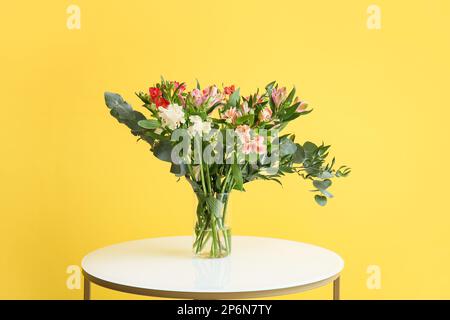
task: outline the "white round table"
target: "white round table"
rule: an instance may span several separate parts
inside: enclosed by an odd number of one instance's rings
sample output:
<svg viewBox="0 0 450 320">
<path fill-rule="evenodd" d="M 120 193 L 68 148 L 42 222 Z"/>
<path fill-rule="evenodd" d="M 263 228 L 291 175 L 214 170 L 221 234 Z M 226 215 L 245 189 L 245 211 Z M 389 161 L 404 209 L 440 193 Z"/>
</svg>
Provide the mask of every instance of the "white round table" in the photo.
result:
<svg viewBox="0 0 450 320">
<path fill-rule="evenodd" d="M 281 239 L 241 236 L 233 236 L 232 241 L 232 251 L 230 256 L 218 259 L 194 258 L 192 252 L 192 236 L 178 236 L 139 240 L 117 244 L 93 251 L 83 258 L 82 265 L 84 280 L 84 299 L 90 299 L 90 282 L 100 286 L 123 292 L 158 297 L 192 299 L 233 299 L 277 296 L 309 290 L 333 282 L 333 299 L 339 299 L 339 277 L 344 265 L 343 260 L 335 252 L 313 245 Z"/>
</svg>

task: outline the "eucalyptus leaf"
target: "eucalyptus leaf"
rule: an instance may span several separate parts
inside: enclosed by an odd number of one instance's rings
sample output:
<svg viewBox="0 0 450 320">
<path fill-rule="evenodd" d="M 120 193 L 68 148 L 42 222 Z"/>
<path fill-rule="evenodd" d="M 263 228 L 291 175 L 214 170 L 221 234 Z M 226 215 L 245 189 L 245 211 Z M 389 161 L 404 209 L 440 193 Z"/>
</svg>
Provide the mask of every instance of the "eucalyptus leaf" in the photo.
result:
<svg viewBox="0 0 450 320">
<path fill-rule="evenodd" d="M 303 144 L 303 148 L 307 157 L 311 155 L 316 151 L 318 147 L 313 143 L 308 141 Z"/>
<path fill-rule="evenodd" d="M 283 157 L 287 155 L 292 155 L 296 153 L 297 147 L 295 143 L 290 139 L 289 138 L 285 138 L 280 140 L 280 157 Z"/>
<path fill-rule="evenodd" d="M 142 139 L 146 141 L 150 144 L 153 144 L 153 138 L 143 137 L 142 134 L 143 130 L 138 124 L 139 121 L 147 119 L 142 113 L 141 113 L 132 109 L 131 105 L 129 105 L 119 94 L 108 92 L 104 93 L 105 102 L 107 106 L 110 110 L 110 114 L 117 119 L 119 123 L 123 123 L 129 128 L 131 129 L 132 134 L 136 136 L 140 135 Z"/>
<path fill-rule="evenodd" d="M 325 190 L 330 187 L 332 183 L 331 180 L 327 179 L 325 180 L 314 180 L 313 183 L 314 187 L 315 187 L 320 190 Z"/>
<path fill-rule="evenodd" d="M 153 152 L 156 157 L 162 161 L 171 162 L 171 157 L 172 145 L 170 141 L 166 140 L 161 140 L 155 144 L 153 148 Z"/>
<path fill-rule="evenodd" d="M 114 110 L 114 112 L 118 117 L 119 120 L 134 120 L 135 116 L 132 107 L 118 94 L 109 92 L 105 92 L 104 95 L 106 105 L 112 110 Z"/>
<path fill-rule="evenodd" d="M 304 149 L 300 144 L 296 144 L 297 149 L 296 150 L 293 157 L 293 162 L 295 163 L 302 164 L 305 159 L 305 153 Z"/>
<path fill-rule="evenodd" d="M 315 195 L 315 197 L 314 198 L 318 205 L 319 204 L 321 206 L 325 206 L 327 203 L 327 198 L 325 196 L 319 195 Z"/>
<path fill-rule="evenodd" d="M 178 177 L 184 176 L 186 173 L 186 165 L 182 163 L 180 164 L 178 164 L 172 163 L 170 170 L 170 172 L 174 174 Z"/>
</svg>

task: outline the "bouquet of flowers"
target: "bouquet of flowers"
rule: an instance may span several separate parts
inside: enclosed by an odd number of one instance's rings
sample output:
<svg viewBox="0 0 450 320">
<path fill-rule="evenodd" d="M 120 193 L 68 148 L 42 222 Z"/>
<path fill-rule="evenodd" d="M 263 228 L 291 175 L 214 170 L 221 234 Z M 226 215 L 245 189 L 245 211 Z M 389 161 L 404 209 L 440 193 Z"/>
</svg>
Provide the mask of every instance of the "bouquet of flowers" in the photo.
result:
<svg viewBox="0 0 450 320">
<path fill-rule="evenodd" d="M 289 91 L 275 82 L 269 83 L 262 92 L 241 96 L 240 90 L 233 85 L 220 87 L 213 85 L 202 88 L 198 82 L 196 87 L 189 91 L 185 83 L 161 79 L 159 83 L 149 88 L 148 92 L 135 93 L 142 102 L 148 116 L 135 110 L 118 94 L 105 92 L 105 101 L 113 117 L 131 129 L 131 133 L 149 144 L 153 153 L 158 159 L 171 163 L 170 171 L 178 177 L 184 177 L 191 185 L 198 199 L 193 249 L 196 256 L 217 258 L 227 256 L 231 251 L 231 233 L 227 221 L 227 207 L 229 195 L 232 190 L 244 191 L 247 183 L 256 180 L 274 181 L 281 184 L 279 178 L 288 173 L 293 173 L 312 182 L 315 201 L 322 206 L 333 196 L 329 191 L 333 178 L 347 176 L 351 170 L 345 166 L 335 168 L 335 159 L 326 162 L 330 146 L 322 144 L 318 145 L 311 142 L 297 143 L 294 134 L 279 134 L 288 123 L 311 112 L 306 102 L 297 97 L 295 88 Z"/>
</svg>

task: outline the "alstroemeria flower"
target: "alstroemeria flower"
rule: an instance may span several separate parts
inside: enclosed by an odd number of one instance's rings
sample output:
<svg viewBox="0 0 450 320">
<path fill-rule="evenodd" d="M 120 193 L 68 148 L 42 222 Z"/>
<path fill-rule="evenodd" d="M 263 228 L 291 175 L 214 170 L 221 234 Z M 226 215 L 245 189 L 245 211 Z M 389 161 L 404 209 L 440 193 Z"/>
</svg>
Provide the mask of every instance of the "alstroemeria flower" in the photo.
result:
<svg viewBox="0 0 450 320">
<path fill-rule="evenodd" d="M 194 104 L 198 107 L 199 106 L 203 103 L 203 97 L 202 92 L 198 89 L 196 88 L 192 90 L 190 94 L 192 96 Z"/>
<path fill-rule="evenodd" d="M 232 95 L 230 94 L 234 93 L 235 89 L 235 85 L 232 85 L 228 87 L 224 87 L 224 93 L 227 95 Z"/>
<path fill-rule="evenodd" d="M 254 138 L 255 148 L 255 152 L 259 154 L 262 154 L 266 152 L 267 148 L 265 144 L 264 143 L 264 137 L 260 135 L 258 135 Z"/>
<path fill-rule="evenodd" d="M 235 107 L 231 107 L 222 114 L 222 119 L 225 119 L 227 123 L 230 123 L 235 124 L 236 120 L 239 115 L 239 114 Z"/>
<path fill-rule="evenodd" d="M 235 130 L 235 132 L 242 142 L 249 141 L 251 137 L 250 132 L 251 128 L 247 125 L 239 125 Z"/>
<path fill-rule="evenodd" d="M 301 101 L 299 105 L 296 109 L 296 112 L 299 113 L 305 112 L 307 107 L 308 107 L 308 103 L 305 101 Z M 296 98 L 296 102 L 295 103 L 299 102 Z"/>
<path fill-rule="evenodd" d="M 203 102 L 204 102 L 208 101 L 208 105 L 211 106 L 222 100 L 223 98 L 222 94 L 218 91 L 218 88 L 214 85 L 203 89 L 202 94 L 203 92 Z"/>
<path fill-rule="evenodd" d="M 159 115 L 162 121 L 162 126 L 165 127 L 169 128 L 170 130 L 174 130 L 179 127 L 180 124 L 185 122 L 184 114 L 182 106 L 180 106 L 177 104 L 169 104 L 166 108 L 160 107 L 158 108 L 159 112 Z"/>
<path fill-rule="evenodd" d="M 266 122 L 271 120 L 272 116 L 272 112 L 271 108 L 268 106 L 261 110 L 258 117 L 261 122 Z"/>
<path fill-rule="evenodd" d="M 278 88 L 274 88 L 272 91 L 272 99 L 276 107 L 279 107 L 284 100 L 287 96 L 287 91 L 285 87 L 279 89 Z"/>
<path fill-rule="evenodd" d="M 162 107 L 166 108 L 170 103 L 169 101 L 162 97 L 162 91 L 157 87 L 150 87 L 149 90 L 150 97 L 152 102 L 156 105 L 157 108 Z"/>
<path fill-rule="evenodd" d="M 152 100 L 153 101 L 157 98 L 162 96 L 162 93 L 160 89 L 156 87 L 150 87 L 149 89 L 149 93 Z"/>
<path fill-rule="evenodd" d="M 175 91 L 177 89 L 178 89 L 178 93 L 182 93 L 186 88 L 186 84 L 182 84 L 180 87 L 180 83 L 176 81 L 171 82 L 173 83 Z"/>
<path fill-rule="evenodd" d="M 265 144 L 264 143 L 264 137 L 259 135 L 258 135 L 254 137 L 254 139 L 244 142 L 243 146 L 242 147 L 242 152 L 247 155 L 253 152 L 255 153 L 262 154 L 266 152 L 267 148 Z"/>
<path fill-rule="evenodd" d="M 158 109 L 160 107 L 167 108 L 169 106 L 170 102 L 164 98 L 162 97 L 156 97 L 153 101 Z"/>
</svg>

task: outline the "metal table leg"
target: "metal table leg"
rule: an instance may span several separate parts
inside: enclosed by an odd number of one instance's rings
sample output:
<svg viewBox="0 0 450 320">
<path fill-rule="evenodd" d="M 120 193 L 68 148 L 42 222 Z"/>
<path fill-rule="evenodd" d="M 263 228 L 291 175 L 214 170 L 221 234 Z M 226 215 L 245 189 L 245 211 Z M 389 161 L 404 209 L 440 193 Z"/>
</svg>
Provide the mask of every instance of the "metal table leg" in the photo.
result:
<svg viewBox="0 0 450 320">
<path fill-rule="evenodd" d="M 340 276 L 333 281 L 333 300 L 340 300 Z"/>
<path fill-rule="evenodd" d="M 84 300 L 90 300 L 91 298 L 91 285 L 89 280 L 85 277 L 84 278 Z"/>
</svg>

